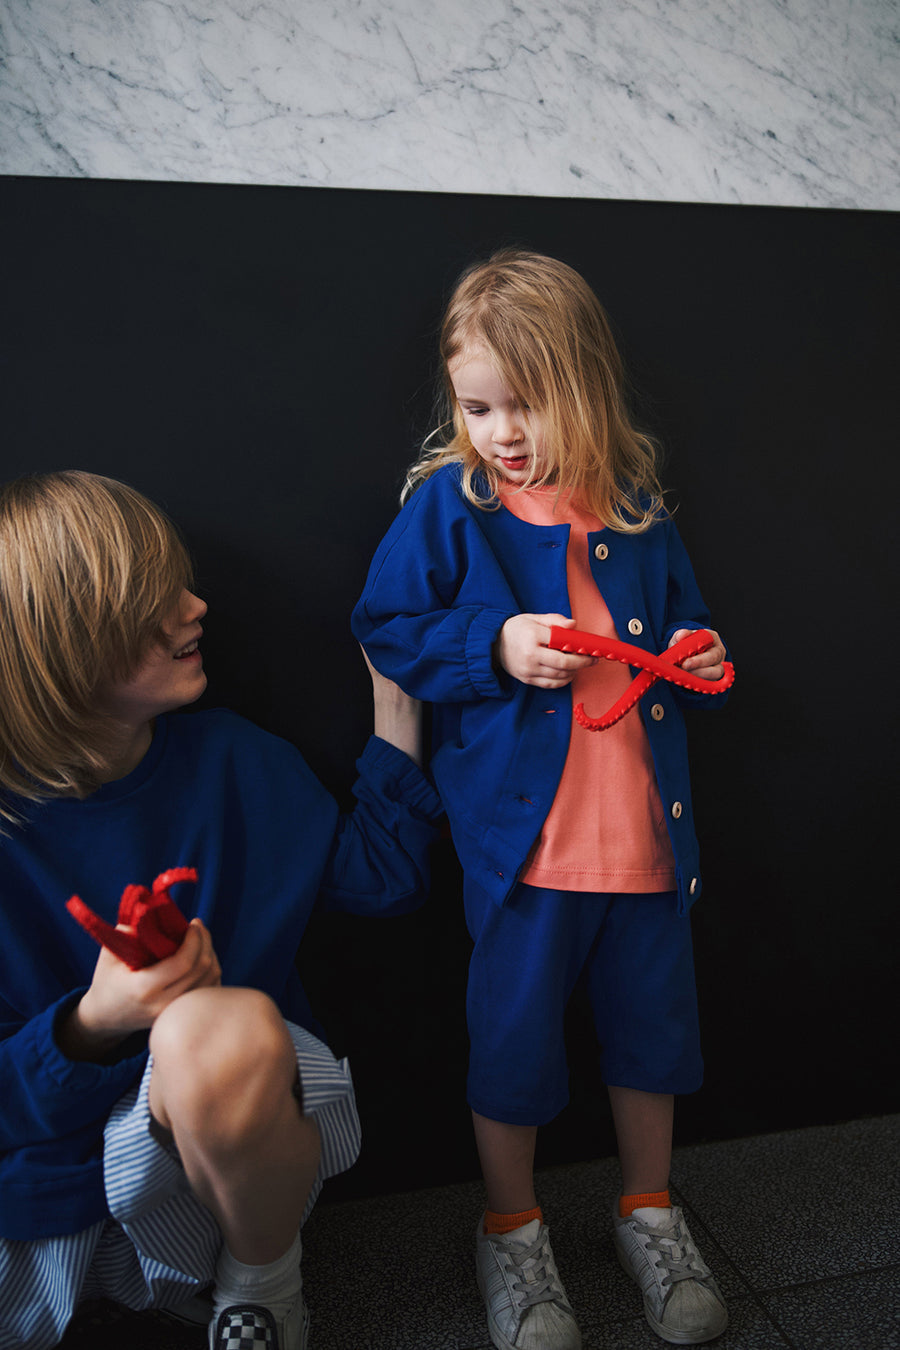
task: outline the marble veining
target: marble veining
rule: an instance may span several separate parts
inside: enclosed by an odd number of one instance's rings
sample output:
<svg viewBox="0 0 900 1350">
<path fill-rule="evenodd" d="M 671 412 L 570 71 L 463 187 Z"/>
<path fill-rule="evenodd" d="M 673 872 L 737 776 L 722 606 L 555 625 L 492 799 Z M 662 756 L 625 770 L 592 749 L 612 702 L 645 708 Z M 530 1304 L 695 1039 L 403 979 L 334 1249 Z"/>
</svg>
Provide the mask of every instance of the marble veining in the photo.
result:
<svg viewBox="0 0 900 1350">
<path fill-rule="evenodd" d="M 900 4 L 892 0 L 514 0 L 215 0 L 0 0 L 0 170 L 21 174 L 891 209 L 900 207 L 900 140 L 896 126 L 900 76 Z"/>
</svg>

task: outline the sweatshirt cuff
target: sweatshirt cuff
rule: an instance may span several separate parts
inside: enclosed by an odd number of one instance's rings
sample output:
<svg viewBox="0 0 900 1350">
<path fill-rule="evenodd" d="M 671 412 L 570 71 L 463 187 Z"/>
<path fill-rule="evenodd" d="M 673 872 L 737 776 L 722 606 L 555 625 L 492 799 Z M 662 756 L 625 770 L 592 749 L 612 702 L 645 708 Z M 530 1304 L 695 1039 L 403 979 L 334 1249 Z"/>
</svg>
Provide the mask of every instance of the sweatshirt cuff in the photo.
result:
<svg viewBox="0 0 900 1350">
<path fill-rule="evenodd" d="M 443 805 L 434 788 L 422 770 L 406 754 L 390 743 L 372 734 L 356 766 L 359 774 L 378 786 L 389 799 L 405 804 L 424 820 L 437 821 L 443 814 Z"/>
<path fill-rule="evenodd" d="M 9 1098 L 2 1104 L 4 1113 L 25 1138 L 46 1139 L 77 1131 L 87 1125 L 102 1121 L 116 1101 L 139 1075 L 147 1057 L 146 1036 L 134 1037 L 126 1046 L 131 1052 L 108 1064 L 72 1060 L 63 1054 L 56 1041 L 56 1028 L 86 990 L 77 988 L 29 1020 L 4 1043 L 4 1074 Z"/>
<path fill-rule="evenodd" d="M 465 656 L 468 676 L 474 690 L 480 696 L 494 697 L 510 697 L 511 689 L 506 688 L 495 667 L 493 660 L 493 648 L 506 621 L 513 616 L 514 612 L 496 609 L 482 609 L 474 616 L 466 634 Z"/>
<path fill-rule="evenodd" d="M 122 1044 L 120 1056 L 103 1063 L 70 1059 L 59 1048 L 56 1038 L 56 1028 L 88 990 L 86 986 L 66 995 L 35 1020 L 36 1049 L 47 1074 L 61 1088 L 88 1091 L 110 1085 L 118 1089 L 121 1083 L 128 1085 L 147 1057 L 146 1038 L 142 1033 L 128 1037 Z M 128 1053 L 137 1041 L 140 1047 L 136 1053 Z"/>
</svg>

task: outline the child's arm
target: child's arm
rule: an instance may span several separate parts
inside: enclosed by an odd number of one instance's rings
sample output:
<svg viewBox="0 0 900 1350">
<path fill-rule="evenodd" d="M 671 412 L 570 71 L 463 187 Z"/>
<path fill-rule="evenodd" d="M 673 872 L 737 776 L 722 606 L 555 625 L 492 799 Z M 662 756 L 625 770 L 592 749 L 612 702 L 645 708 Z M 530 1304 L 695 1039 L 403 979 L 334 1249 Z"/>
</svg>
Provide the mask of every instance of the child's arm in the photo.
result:
<svg viewBox="0 0 900 1350">
<path fill-rule="evenodd" d="M 376 667 L 414 697 L 437 703 L 455 703 L 509 697 L 509 689 L 492 655 L 503 624 L 519 610 L 490 548 L 466 514 L 451 480 L 439 473 L 421 487 L 396 518 L 373 556 L 363 594 L 352 615 L 351 628 Z"/>
<path fill-rule="evenodd" d="M 141 971 L 133 971 L 109 951 L 101 948 L 89 987 L 53 994 L 66 989 L 53 966 L 47 963 L 47 977 L 40 976 L 47 1003 L 36 1013 L 27 997 L 23 1007 L 22 981 L 11 972 L 17 956 L 4 953 L 4 994 L 0 994 L 0 1153 L 86 1130 L 85 1148 L 102 1129 L 112 1107 L 140 1073 L 147 1051 L 147 1037 L 143 1033 L 166 1004 L 190 988 L 219 981 L 219 968 L 206 931 L 194 920 L 177 954 Z M 31 953 L 19 953 L 19 960 L 26 964 Z M 61 908 L 60 925 L 70 924 Z"/>
<path fill-rule="evenodd" d="M 439 798 L 421 770 L 422 751 L 421 704 L 380 674 L 364 654 L 373 684 L 374 734 L 358 762 L 359 776 L 353 790 L 358 802 L 352 813 L 340 817 L 320 890 L 320 900 L 324 907 L 365 914 L 404 913 L 418 906 L 428 892 L 430 847 L 437 837 L 437 825 L 444 812 Z"/>
<path fill-rule="evenodd" d="M 422 706 L 420 701 L 406 694 L 397 684 L 381 675 L 372 664 L 363 648 L 364 657 L 373 685 L 374 734 L 407 755 L 412 762 L 421 768 L 423 760 L 422 743 Z"/>
<path fill-rule="evenodd" d="M 133 1083 L 146 1056 L 146 1044 L 138 1046 L 133 1056 L 124 1056 L 111 1065 L 77 1064 L 63 1055 L 56 1042 L 55 1027 L 71 1008 L 73 997 L 67 997 L 25 1021 L 0 997 L 0 1154 L 93 1127 L 98 1136 L 113 1105 Z"/>
<path fill-rule="evenodd" d="M 392 745 L 373 736 L 357 763 L 359 775 L 353 789 L 357 803 L 351 813 L 340 816 L 319 891 L 320 904 L 325 908 L 369 915 L 403 914 L 419 907 L 428 892 L 430 875 L 429 854 L 443 814 L 443 806 L 430 783 L 412 761 Z"/>
<path fill-rule="evenodd" d="M 576 620 L 557 614 L 519 614 L 507 620 L 502 627 L 495 649 L 495 659 L 509 675 L 521 682 L 543 688 L 560 688 L 569 684 L 579 670 L 596 663 L 596 659 L 590 656 L 563 652 L 548 648 L 552 627 L 573 628 Z"/>
<path fill-rule="evenodd" d="M 191 920 L 180 948 L 171 956 L 141 970 L 132 970 L 109 950 L 101 948 L 91 985 L 56 1029 L 57 1043 L 62 1053 L 72 1060 L 102 1062 L 116 1051 L 133 1032 L 149 1029 L 161 1011 L 183 993 L 192 989 L 221 984 L 221 972 L 209 932 L 200 919 Z"/>
<path fill-rule="evenodd" d="M 178 952 L 154 966 L 134 972 L 105 949 L 100 950 L 91 985 L 86 991 L 75 991 L 25 1021 L 0 996 L 0 1153 L 93 1128 L 100 1132 L 111 1108 L 138 1076 L 146 1055 L 146 1038 L 129 1039 L 133 1032 L 147 1029 L 161 1009 L 186 990 L 219 981 L 218 963 L 206 930 L 194 919 Z"/>
<path fill-rule="evenodd" d="M 0 996 L 0 1153 L 91 1129 L 99 1135 L 113 1105 L 137 1078 L 146 1056 L 146 1037 L 129 1038 L 133 1032 L 148 1029 L 160 1010 L 186 990 L 219 982 L 218 966 L 207 931 L 194 919 L 178 952 L 154 966 L 134 972 L 105 949 L 100 950 L 91 985 L 86 991 L 74 991 L 26 1021 Z"/>
<path fill-rule="evenodd" d="M 507 695 L 493 662 L 493 649 L 505 621 L 511 617 L 511 612 L 473 605 L 441 609 L 435 601 L 418 613 L 390 613 L 390 596 L 382 594 L 383 609 L 370 602 L 364 612 L 358 607 L 354 614 L 353 632 L 372 660 L 383 669 L 404 689 L 417 698 L 436 703 L 470 702 L 486 698 L 501 698 Z M 430 604 L 426 596 L 406 596 L 406 605 Z"/>
</svg>

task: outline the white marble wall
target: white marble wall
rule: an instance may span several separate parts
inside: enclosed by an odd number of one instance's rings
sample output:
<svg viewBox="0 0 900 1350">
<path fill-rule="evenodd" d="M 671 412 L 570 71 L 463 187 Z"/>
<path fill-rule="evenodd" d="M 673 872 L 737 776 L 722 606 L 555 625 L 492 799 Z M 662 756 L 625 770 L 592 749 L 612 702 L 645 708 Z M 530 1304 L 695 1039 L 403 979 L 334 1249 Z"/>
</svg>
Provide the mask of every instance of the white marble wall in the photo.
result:
<svg viewBox="0 0 900 1350">
<path fill-rule="evenodd" d="M 0 0 L 0 172 L 17 174 L 888 209 L 900 208 L 900 141 L 896 108 L 900 91 L 900 5 L 894 0 L 432 0 Z"/>
</svg>

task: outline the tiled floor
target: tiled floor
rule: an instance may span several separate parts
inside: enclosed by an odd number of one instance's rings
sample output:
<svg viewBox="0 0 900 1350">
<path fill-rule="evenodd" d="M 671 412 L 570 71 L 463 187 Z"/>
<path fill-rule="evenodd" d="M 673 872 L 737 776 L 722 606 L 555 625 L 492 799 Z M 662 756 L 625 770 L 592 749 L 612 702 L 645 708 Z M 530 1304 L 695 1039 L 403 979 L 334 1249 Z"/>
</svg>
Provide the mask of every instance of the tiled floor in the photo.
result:
<svg viewBox="0 0 900 1350">
<path fill-rule="evenodd" d="M 675 1154 L 671 1188 L 687 1212 L 692 1231 L 729 1304 L 731 1325 L 716 1345 L 722 1350 L 900 1350 L 900 1115 L 680 1149 Z M 473 1232 L 482 1204 L 480 1187 L 475 1183 L 318 1207 L 305 1232 L 304 1276 L 313 1320 L 312 1350 L 491 1350 L 473 1274 Z M 539 1196 L 553 1236 L 555 1253 L 582 1328 L 585 1350 L 659 1350 L 661 1343 L 643 1321 L 638 1292 L 622 1272 L 613 1253 L 606 1216 L 617 1186 L 617 1164 L 608 1160 L 546 1170 L 539 1175 Z M 113 1346 L 139 1350 L 202 1350 L 204 1335 L 130 1320 L 125 1325 L 72 1327 L 64 1342 L 67 1350 L 110 1350 Z"/>
</svg>

